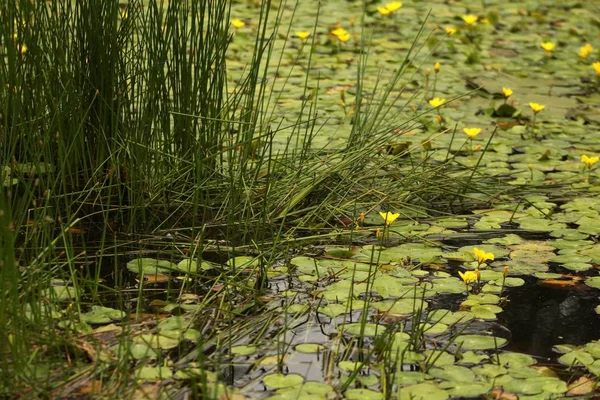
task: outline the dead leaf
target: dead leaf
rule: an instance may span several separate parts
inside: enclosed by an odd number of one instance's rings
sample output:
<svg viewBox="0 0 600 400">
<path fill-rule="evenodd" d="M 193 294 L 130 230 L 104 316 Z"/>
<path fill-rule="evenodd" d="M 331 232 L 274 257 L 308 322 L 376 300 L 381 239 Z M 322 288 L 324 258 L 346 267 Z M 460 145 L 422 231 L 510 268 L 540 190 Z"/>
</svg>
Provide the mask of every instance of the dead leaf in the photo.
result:
<svg viewBox="0 0 600 400">
<path fill-rule="evenodd" d="M 509 392 L 504 391 L 501 387 L 498 387 L 494 388 L 491 394 L 492 394 L 492 399 L 497 400 L 518 400 L 518 396 L 516 394 Z"/>
<path fill-rule="evenodd" d="M 595 390 L 596 385 L 596 381 L 585 376 L 582 376 L 577 380 L 573 382 L 568 385 L 568 394 L 576 396 L 581 395 L 585 395 L 590 393 Z"/>
</svg>

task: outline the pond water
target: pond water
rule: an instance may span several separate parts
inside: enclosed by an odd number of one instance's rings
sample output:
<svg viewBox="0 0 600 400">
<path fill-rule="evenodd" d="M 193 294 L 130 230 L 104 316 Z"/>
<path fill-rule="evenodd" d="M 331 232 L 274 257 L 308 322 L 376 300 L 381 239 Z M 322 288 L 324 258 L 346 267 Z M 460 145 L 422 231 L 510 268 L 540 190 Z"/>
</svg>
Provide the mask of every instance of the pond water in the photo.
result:
<svg viewBox="0 0 600 400">
<path fill-rule="evenodd" d="M 331 167 L 354 132 L 361 103 L 386 105 L 382 115 L 370 110 L 370 133 L 383 139 L 364 165 L 375 172 L 356 184 L 370 201 L 350 199 L 308 221 L 290 211 L 297 223 L 277 249 L 216 239 L 200 244 L 176 230 L 145 239 L 129 237 L 116 253 L 106 249 L 100 271 L 106 291 L 91 297 L 81 313 L 82 333 L 99 336 L 99 324 L 116 331 L 131 324 L 133 334 L 117 344 L 114 336 L 102 344 L 115 355 L 127 347 L 139 382 L 154 382 L 168 392 L 210 398 L 366 398 L 436 399 L 461 398 L 549 399 L 598 393 L 595 386 L 600 370 L 600 243 L 600 169 L 592 158 L 600 153 L 600 66 L 595 70 L 599 50 L 581 56 L 582 45 L 600 48 L 599 22 L 594 2 L 416 1 L 389 7 L 375 2 L 337 1 L 306 2 L 274 8 L 289 32 L 273 36 L 277 71 L 267 76 L 272 103 L 268 121 L 279 128 L 273 133 L 273 154 L 296 148 L 291 138 L 308 125 L 301 112 L 309 98 L 318 103 L 313 142 L 321 167 Z M 233 30 L 228 57 L 228 79 L 234 88 L 251 60 L 259 10 L 252 1 L 233 3 L 231 15 L 244 21 Z M 311 195 L 326 198 L 345 177 L 334 172 Z M 426 32 L 406 63 L 402 64 L 420 27 Z M 360 46 L 361 38 L 371 47 L 368 60 Z M 68 298 L 69 290 L 60 285 L 56 297 Z M 395 71 L 407 67 L 394 86 Z M 392 196 L 384 193 L 382 187 L 396 189 Z"/>
</svg>

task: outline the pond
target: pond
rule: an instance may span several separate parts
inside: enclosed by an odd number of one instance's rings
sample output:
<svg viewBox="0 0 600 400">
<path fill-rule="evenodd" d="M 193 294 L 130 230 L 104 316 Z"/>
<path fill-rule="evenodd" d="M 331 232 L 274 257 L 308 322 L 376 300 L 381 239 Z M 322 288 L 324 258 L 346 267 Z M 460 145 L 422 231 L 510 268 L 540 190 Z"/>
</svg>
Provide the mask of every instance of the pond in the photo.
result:
<svg viewBox="0 0 600 400">
<path fill-rule="evenodd" d="M 207 203 L 193 211 L 221 216 L 199 226 L 165 206 L 158 228 L 145 224 L 145 234 L 116 229 L 93 232 L 94 223 L 55 248 L 77 256 L 53 269 L 76 272 L 81 281 L 55 279 L 42 297 L 41 310 L 56 322 L 53 331 L 73 337 L 60 359 L 69 367 L 31 372 L 65 384 L 50 385 L 53 395 L 77 398 L 89 395 L 145 398 L 402 399 L 490 398 L 499 399 L 591 398 L 598 395 L 597 381 L 600 370 L 600 170 L 597 163 L 600 152 L 600 20 L 593 2 L 485 1 L 423 1 L 389 2 L 336 0 L 292 2 L 232 1 L 226 62 L 226 88 L 231 99 L 257 89 L 259 101 L 233 107 L 240 115 L 256 106 L 261 128 L 247 139 L 224 139 L 217 176 L 231 174 L 230 187 L 244 187 L 237 201 L 251 228 L 236 220 L 228 220 L 227 207 Z M 259 64 L 265 72 L 252 88 L 244 85 L 260 47 L 268 54 Z M 263 184 L 254 186 L 238 175 L 238 162 Z M 119 208 L 103 223 L 129 217 Z M 242 132 L 247 121 L 229 127 L 228 135 Z"/>
</svg>

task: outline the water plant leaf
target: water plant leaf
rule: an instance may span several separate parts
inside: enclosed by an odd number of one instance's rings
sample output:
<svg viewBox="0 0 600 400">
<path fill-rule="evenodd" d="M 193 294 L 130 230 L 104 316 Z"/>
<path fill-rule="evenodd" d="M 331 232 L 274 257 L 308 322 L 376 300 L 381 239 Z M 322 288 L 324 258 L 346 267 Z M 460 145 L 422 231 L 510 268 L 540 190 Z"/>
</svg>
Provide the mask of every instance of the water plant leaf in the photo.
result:
<svg viewBox="0 0 600 400">
<path fill-rule="evenodd" d="M 439 386 L 444 389 L 446 389 L 449 394 L 454 397 L 465 398 L 472 398 L 483 395 L 489 392 L 492 388 L 491 383 L 475 382 L 467 382 L 449 381 L 447 382 L 441 382 Z"/>
<path fill-rule="evenodd" d="M 139 275 L 144 274 L 167 274 L 171 271 L 176 268 L 175 264 L 167 260 L 160 260 L 152 258 L 138 258 L 128 262 L 127 265 L 128 270 Z"/>
<path fill-rule="evenodd" d="M 159 352 L 145 343 L 132 343 L 129 348 L 130 353 L 134 358 L 138 360 L 145 359 L 157 359 L 159 355 Z"/>
<path fill-rule="evenodd" d="M 591 364 L 594 362 L 594 357 L 586 351 L 580 350 L 574 350 L 565 354 L 558 358 L 558 361 L 562 364 L 570 367 L 573 366 L 583 366 Z"/>
<path fill-rule="evenodd" d="M 338 368 L 343 371 L 348 372 L 360 371 L 363 367 L 365 363 L 359 362 L 350 361 L 344 360 L 346 361 L 340 361 L 338 364 Z"/>
<path fill-rule="evenodd" d="M 426 355 L 425 365 L 432 366 L 440 367 L 449 365 L 453 365 L 455 361 L 455 357 L 451 354 L 446 351 L 438 350 L 427 350 L 423 353 Z"/>
<path fill-rule="evenodd" d="M 49 288 L 41 291 L 41 295 L 44 297 L 50 298 L 54 300 L 61 301 L 65 301 L 70 300 L 75 298 L 77 293 L 76 289 L 72 286 L 65 286 L 60 285 L 56 286 L 52 286 Z"/>
<path fill-rule="evenodd" d="M 406 398 L 414 400 L 444 400 L 451 396 L 450 394 L 436 385 L 431 383 L 420 383 L 418 384 L 411 385 L 401 388 L 398 392 L 398 397 L 402 399 Z"/>
<path fill-rule="evenodd" d="M 440 368 L 431 368 L 428 372 L 428 374 L 436 378 L 456 382 L 464 382 L 473 383 L 475 380 L 475 375 L 472 370 L 466 367 L 457 365 L 447 365 Z"/>
<path fill-rule="evenodd" d="M 453 312 L 449 310 L 443 309 L 437 309 L 430 312 L 427 317 L 429 321 L 440 322 L 449 326 L 453 325 L 457 323 L 464 323 L 470 321 L 475 317 L 470 312 L 462 311 Z"/>
<path fill-rule="evenodd" d="M 253 354 L 258 350 L 257 346 L 251 345 L 241 345 L 239 346 L 232 346 L 230 350 L 231 354 L 245 356 Z"/>
<path fill-rule="evenodd" d="M 321 351 L 325 348 L 323 345 L 315 343 L 301 343 L 303 344 L 298 344 L 295 348 L 296 351 L 303 353 L 313 354 Z"/>
<path fill-rule="evenodd" d="M 471 365 L 476 365 L 480 363 L 485 360 L 489 359 L 489 356 L 485 354 L 478 354 L 470 350 L 460 354 L 459 357 L 458 364 Z M 476 369 L 473 369 L 473 372 L 478 373 Z M 488 365 L 487 363 L 483 366 Z"/>
<path fill-rule="evenodd" d="M 501 365 L 510 367 L 510 368 L 530 366 L 535 364 L 536 362 L 534 358 L 527 354 L 511 352 L 502 352 L 497 357 Z"/>
<path fill-rule="evenodd" d="M 149 381 L 153 381 L 166 379 L 171 378 L 173 374 L 170 368 L 165 366 L 149 367 L 151 366 L 144 366 L 137 369 L 135 374 L 138 379 Z"/>
<path fill-rule="evenodd" d="M 344 393 L 345 399 L 352 400 L 383 400 L 384 398 L 383 393 L 368 389 L 349 389 Z"/>
<path fill-rule="evenodd" d="M 476 374 L 485 376 L 489 378 L 495 378 L 499 376 L 504 375 L 508 373 L 507 369 L 501 366 L 492 364 L 484 364 L 484 365 L 472 368 L 472 371 Z"/>
<path fill-rule="evenodd" d="M 370 323 L 365 324 L 357 323 L 351 323 L 347 324 L 344 324 L 339 327 L 340 330 L 347 334 L 358 336 L 370 337 L 383 334 L 386 330 L 386 326 L 382 325 Z"/>
<path fill-rule="evenodd" d="M 594 276 L 596 277 L 591 277 L 586 279 L 584 283 L 588 286 L 592 287 L 593 288 L 600 289 L 600 276 Z"/>
<path fill-rule="evenodd" d="M 133 343 L 140 343 L 145 344 L 149 346 L 154 349 L 158 349 L 167 350 L 177 347 L 181 341 L 179 339 L 157 334 L 143 334 L 145 335 L 140 335 L 133 338 Z"/>
<path fill-rule="evenodd" d="M 249 256 L 237 256 L 231 258 L 227 261 L 226 265 L 237 270 L 238 269 L 245 269 L 255 267 L 259 265 L 259 259 L 255 257 Z"/>
<path fill-rule="evenodd" d="M 413 385 L 419 383 L 421 383 L 426 380 L 431 378 L 429 375 L 419 371 L 400 371 L 402 372 L 397 372 L 395 378 L 398 385 L 402 386 Z"/>
<path fill-rule="evenodd" d="M 126 315 L 125 311 L 118 310 L 111 308 L 99 306 L 94 305 L 89 312 L 80 315 L 81 320 L 88 323 L 95 324 L 100 324 L 109 323 L 109 322 L 123 319 Z"/>
<path fill-rule="evenodd" d="M 496 314 L 483 306 L 479 305 L 477 306 L 471 307 L 470 311 L 471 311 L 475 318 L 477 318 L 485 320 L 495 320 L 497 319 Z"/>
<path fill-rule="evenodd" d="M 378 302 L 372 302 L 370 305 L 375 308 L 381 312 L 392 314 L 411 314 L 417 311 L 427 309 L 428 303 L 419 299 L 398 299 L 396 300 L 385 300 Z"/>
<path fill-rule="evenodd" d="M 299 385 L 303 383 L 304 379 L 301 375 L 295 374 L 290 374 L 286 375 L 279 373 L 267 375 L 263 378 L 263 383 L 268 387 L 272 389 L 276 389 L 285 388 L 291 387 Z"/>
<path fill-rule="evenodd" d="M 416 243 L 406 243 L 401 245 L 385 249 L 380 254 L 380 262 L 401 262 L 409 257 L 414 260 L 417 260 L 422 263 L 430 263 L 439 262 L 443 252 L 441 248 L 430 244 Z M 369 257 L 370 255 L 370 248 L 369 250 Z"/>
<path fill-rule="evenodd" d="M 213 269 L 213 266 L 209 262 L 202 260 L 200 266 L 198 266 L 197 261 L 190 259 L 184 259 L 177 263 L 175 267 L 176 269 L 185 273 L 197 273 L 199 268 L 204 271 L 207 271 Z"/>
<path fill-rule="evenodd" d="M 482 335 L 458 335 L 454 340 L 455 345 L 460 345 L 462 349 L 469 350 L 483 350 L 499 348 L 503 346 L 507 343 L 506 339 L 499 337 L 490 336 Z"/>
</svg>

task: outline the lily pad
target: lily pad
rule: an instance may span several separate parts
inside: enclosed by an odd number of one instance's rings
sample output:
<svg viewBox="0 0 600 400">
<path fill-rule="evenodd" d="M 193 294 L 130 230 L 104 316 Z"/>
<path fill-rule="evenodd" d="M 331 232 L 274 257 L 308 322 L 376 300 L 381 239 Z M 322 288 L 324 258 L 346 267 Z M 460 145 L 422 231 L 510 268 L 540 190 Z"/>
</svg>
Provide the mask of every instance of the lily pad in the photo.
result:
<svg viewBox="0 0 600 400">
<path fill-rule="evenodd" d="M 268 387 L 274 389 L 286 388 L 302 384 L 304 382 L 304 378 L 301 375 L 295 374 L 284 375 L 284 374 L 277 373 L 268 375 L 263 378 L 263 383 Z"/>
<path fill-rule="evenodd" d="M 458 335 L 453 341 L 456 345 L 460 345 L 462 349 L 469 350 L 483 350 L 500 348 L 506 344 L 507 340 L 503 338 L 499 337 L 490 336 L 482 335 Z"/>
</svg>

